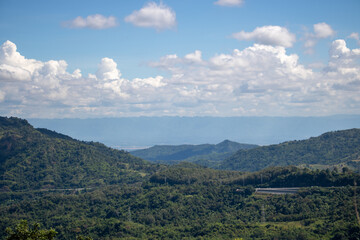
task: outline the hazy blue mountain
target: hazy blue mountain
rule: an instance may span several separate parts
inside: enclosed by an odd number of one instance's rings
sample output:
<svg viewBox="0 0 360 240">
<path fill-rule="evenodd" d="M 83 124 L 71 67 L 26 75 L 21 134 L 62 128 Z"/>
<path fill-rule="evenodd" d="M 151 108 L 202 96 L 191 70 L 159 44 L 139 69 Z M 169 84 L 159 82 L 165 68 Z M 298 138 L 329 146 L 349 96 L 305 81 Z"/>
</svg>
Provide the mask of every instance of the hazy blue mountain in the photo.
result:
<svg viewBox="0 0 360 240">
<path fill-rule="evenodd" d="M 162 163 L 176 163 L 181 161 L 194 162 L 205 166 L 212 167 L 216 166 L 221 161 L 230 156 L 237 151 L 241 149 L 248 149 L 255 148 L 259 145 L 243 144 L 226 140 L 218 144 L 182 145 L 158 145 L 151 147 L 147 149 L 132 151 L 131 154 L 133 155 L 150 161 Z"/>
<path fill-rule="evenodd" d="M 89 141 L 98 141 L 112 147 L 117 147 L 121 149 L 129 149 L 133 146 L 142 147 L 144 148 L 156 145 L 174 145 L 187 144 L 218 143 L 225 139 L 237 142 L 241 142 L 262 145 L 277 144 L 285 141 L 306 139 L 312 137 L 317 136 L 325 132 L 355 128 L 360 128 L 360 115 L 336 115 L 338 116 L 318 117 L 139 117 L 117 118 L 79 119 L 29 119 L 28 121 L 36 127 L 51 129 L 73 137 L 77 139 Z"/>
<path fill-rule="evenodd" d="M 280 144 L 260 147 L 248 150 L 239 150 L 232 156 L 224 160 L 220 168 L 227 169 L 245 171 L 257 171 L 272 166 L 304 165 L 305 166 L 316 165 L 333 166 L 337 165 L 340 167 L 347 165 L 357 168 L 359 167 L 360 157 L 360 129 L 351 129 L 325 133 L 317 137 L 313 137 L 309 139 L 300 141 L 293 141 L 285 142 Z"/>
</svg>

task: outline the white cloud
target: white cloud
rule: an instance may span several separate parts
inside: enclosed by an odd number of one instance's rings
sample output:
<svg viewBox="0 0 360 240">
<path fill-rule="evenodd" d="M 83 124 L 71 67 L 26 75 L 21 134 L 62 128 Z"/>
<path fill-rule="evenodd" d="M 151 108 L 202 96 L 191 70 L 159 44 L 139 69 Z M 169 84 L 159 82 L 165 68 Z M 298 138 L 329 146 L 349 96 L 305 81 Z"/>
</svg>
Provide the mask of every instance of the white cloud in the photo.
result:
<svg viewBox="0 0 360 240">
<path fill-rule="evenodd" d="M 299 55 L 286 53 L 286 47 L 255 44 L 250 47 L 216 55 L 206 59 L 202 59 L 202 52 L 198 50 L 183 56 L 174 54 L 165 56 L 149 65 L 167 71 L 169 77 L 160 76 L 131 79 L 123 78 L 116 62 L 109 58 L 100 59 L 97 72 L 83 77 L 79 68 L 72 73 L 68 73 L 66 61 L 60 60 L 52 60 L 45 62 L 26 58 L 17 52 L 16 45 L 10 42 L 6 42 L 0 46 L 0 59 L 1 73 L 9 73 L 0 75 L 0 113 L 4 115 L 14 114 L 24 117 L 88 117 L 111 116 L 153 116 L 174 115 L 203 116 L 207 115 L 218 116 L 273 115 L 283 116 L 300 115 L 321 115 L 355 113 L 360 113 L 360 68 L 359 64 L 360 49 L 349 49 L 344 40 L 340 39 L 333 42 L 329 50 L 329 61 L 327 66 L 313 65 L 312 67 L 324 67 L 322 71 L 312 69 L 299 63 Z M 27 72 L 26 79 L 21 73 Z"/>
<path fill-rule="evenodd" d="M 250 32 L 240 31 L 242 32 L 235 33 L 231 36 L 234 38 L 240 40 L 247 40 L 254 41 L 261 44 L 268 45 L 276 46 L 291 47 L 296 40 L 296 39 L 295 35 L 289 32 L 286 28 L 278 26 L 265 26 L 261 27 L 257 27 L 254 31 Z"/>
<path fill-rule="evenodd" d="M 162 76 L 158 76 L 154 78 L 153 77 L 141 79 L 142 78 L 136 78 L 132 80 L 132 82 L 134 86 L 134 88 L 139 88 L 147 86 L 149 86 L 157 88 L 162 87 L 166 85 L 168 85 L 167 84 L 163 82 L 163 78 L 164 79 Z"/>
<path fill-rule="evenodd" d="M 360 99 L 359 95 L 360 89 L 360 68 L 359 64 L 360 56 L 360 49 L 350 49 L 346 46 L 346 42 L 342 39 L 340 39 L 333 41 L 329 51 L 330 58 L 328 65 L 325 69 L 324 74 L 322 77 L 323 81 L 319 83 L 319 88 L 325 90 L 331 97 L 330 105 L 332 109 L 330 110 L 339 109 L 342 107 L 353 113 L 359 112 Z"/>
<path fill-rule="evenodd" d="M 18 52 L 15 44 L 7 40 L 0 48 L 0 102 L 5 103 L 0 106 L 0 113 L 23 115 L 29 117 L 33 116 L 44 117 L 60 117 L 69 116 L 73 114 L 98 115 L 109 115 L 123 111 L 127 111 L 136 105 L 140 110 L 142 106 L 148 108 L 150 107 L 143 102 L 153 102 L 165 100 L 158 92 L 167 85 L 162 76 L 151 77 L 147 78 L 136 78 L 132 80 L 125 79 L 121 77 L 121 73 L 113 59 L 107 58 L 102 59 L 95 74 L 90 74 L 86 77 L 82 76 L 81 72 L 78 68 L 72 73 L 67 72 L 67 63 L 63 60 L 52 60 L 45 62 L 38 61 L 33 59 L 27 59 Z"/>
<path fill-rule="evenodd" d="M 198 63 L 202 62 L 202 55 L 201 51 L 197 50 L 193 53 L 187 54 L 185 57 L 185 59 L 195 63 Z"/>
<path fill-rule="evenodd" d="M 177 105 L 186 106 L 196 114 L 214 111 L 213 114 L 234 115 L 322 115 L 341 113 L 352 113 L 360 111 L 360 99 L 356 91 L 360 90 L 360 67 L 357 61 L 359 59 L 360 49 L 351 50 L 347 48 L 344 40 L 336 40 L 331 46 L 329 63 L 324 72 L 318 72 L 299 64 L 299 57 L 294 54 L 288 55 L 284 47 L 276 47 L 256 44 L 243 50 L 234 50 L 232 54 L 218 54 L 207 61 L 203 60 L 201 65 L 195 65 L 187 60 L 186 56 L 182 58 L 172 55 L 161 58 L 159 62 L 150 64 L 167 70 L 173 75 L 168 81 L 168 86 L 176 86 Z M 351 110 L 348 106 L 350 102 L 353 106 Z"/>
<path fill-rule="evenodd" d="M 332 71 L 336 70 L 337 71 L 341 70 L 343 72 L 356 72 L 356 78 L 360 79 L 360 75 L 358 63 L 356 60 L 360 58 L 360 49 L 355 49 L 351 50 L 347 48 L 345 40 L 341 39 L 340 39 L 333 41 L 333 42 L 330 48 L 329 53 L 330 55 L 329 66 L 331 70 Z M 341 80 L 343 79 L 338 79 Z"/>
<path fill-rule="evenodd" d="M 176 26 L 176 15 L 174 11 L 169 7 L 163 4 L 164 3 L 157 4 L 154 2 L 150 2 L 139 10 L 134 12 L 130 15 L 125 18 L 125 21 L 134 24 L 135 26 L 144 27 L 154 28 L 158 30 L 170 29 Z"/>
<path fill-rule="evenodd" d="M 43 107 L 43 111 L 48 112 L 47 107 L 58 105 L 70 103 L 72 99 L 68 95 L 73 81 L 81 78 L 80 70 L 75 70 L 73 74 L 66 72 L 67 64 L 64 60 L 57 61 L 51 60 L 47 62 L 43 62 L 32 59 L 27 59 L 18 52 L 15 44 L 7 40 L 0 48 L 0 82 L 2 91 L 6 97 L 2 100 L 6 102 L 6 108 L 8 108 L 8 112 L 13 112 L 16 108 L 20 114 L 24 111 L 34 111 L 34 109 Z M 66 84 L 68 82 L 71 84 Z"/>
<path fill-rule="evenodd" d="M 9 41 L 2 44 L 0 51 L 0 81 L 10 81 L 14 80 L 19 81 L 30 81 L 31 77 L 35 70 L 40 68 L 43 64 L 41 62 L 31 59 L 26 59 L 17 52 L 17 48 L 15 44 Z"/>
<path fill-rule="evenodd" d="M 305 41 L 304 46 L 307 50 L 306 51 L 307 53 L 311 53 L 313 52 L 313 48 L 317 43 L 320 39 L 323 39 L 335 36 L 336 33 L 335 32 L 331 27 L 331 26 L 324 22 L 320 23 L 318 23 L 313 25 L 313 33 L 307 33 L 305 37 Z"/>
<path fill-rule="evenodd" d="M 106 17 L 100 14 L 96 14 L 94 15 L 90 15 L 85 18 L 79 16 L 72 20 L 63 23 L 64 28 L 65 27 L 72 28 L 84 28 L 99 29 L 103 29 L 115 27 L 117 26 L 117 23 L 116 18 L 112 16 Z"/>
<path fill-rule="evenodd" d="M 214 3 L 214 4 L 222 6 L 230 6 L 228 7 L 237 6 L 242 6 L 244 2 L 244 0 L 219 0 L 215 2 Z"/>
<path fill-rule="evenodd" d="M 318 39 L 331 37 L 335 35 L 335 31 L 331 28 L 331 26 L 323 22 L 323 23 L 314 24 L 313 26 L 314 30 L 315 37 L 318 38 Z"/>
<path fill-rule="evenodd" d="M 120 79 L 121 75 L 120 71 L 117 69 L 117 65 L 115 61 L 113 59 L 107 58 L 103 58 L 101 61 L 101 62 L 98 67 L 98 71 L 96 73 L 97 78 L 105 81 L 108 80 L 115 80 Z"/>
<path fill-rule="evenodd" d="M 360 40 L 359 33 L 356 33 L 355 32 L 351 33 L 348 37 L 348 38 L 355 39 L 356 40 L 358 45 L 360 45 Z"/>
</svg>

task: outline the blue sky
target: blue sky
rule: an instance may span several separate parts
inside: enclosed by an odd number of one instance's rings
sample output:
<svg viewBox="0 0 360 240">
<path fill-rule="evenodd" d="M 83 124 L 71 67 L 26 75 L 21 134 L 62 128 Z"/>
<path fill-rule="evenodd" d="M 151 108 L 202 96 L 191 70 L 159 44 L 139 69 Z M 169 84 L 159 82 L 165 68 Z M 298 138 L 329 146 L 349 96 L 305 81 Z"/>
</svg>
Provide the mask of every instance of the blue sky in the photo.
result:
<svg viewBox="0 0 360 240">
<path fill-rule="evenodd" d="M 30 1 L 0 0 L 0 114 L 10 116 L 50 118 L 65 117 L 182 116 L 318 116 L 338 114 L 360 114 L 360 39 L 360 1 L 354 0 L 337 1 L 329 0 L 318 1 L 196 0 L 184 0 L 142 1 L 138 0 L 90 1 L 54 1 L 36 0 Z"/>
</svg>

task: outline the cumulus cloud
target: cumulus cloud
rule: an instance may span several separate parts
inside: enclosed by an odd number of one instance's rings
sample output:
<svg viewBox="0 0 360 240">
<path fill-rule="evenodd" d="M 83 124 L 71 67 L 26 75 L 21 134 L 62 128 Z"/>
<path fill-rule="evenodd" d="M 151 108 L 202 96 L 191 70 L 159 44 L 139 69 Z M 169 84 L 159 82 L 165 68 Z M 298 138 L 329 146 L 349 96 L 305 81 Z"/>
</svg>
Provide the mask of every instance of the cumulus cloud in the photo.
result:
<svg viewBox="0 0 360 240">
<path fill-rule="evenodd" d="M 349 113 L 355 109 L 360 110 L 360 99 L 356 93 L 360 86 L 359 75 L 360 67 L 357 61 L 359 57 L 359 49 L 348 49 L 344 40 L 338 40 L 333 42 L 329 52 L 330 60 L 324 71 L 315 71 L 300 64 L 297 54 L 287 54 L 285 47 L 255 44 L 242 50 L 235 49 L 231 54 L 221 54 L 214 56 L 208 60 L 203 60 L 199 66 L 187 61 L 187 54 L 182 58 L 176 55 L 169 55 L 161 58 L 159 62 L 154 62 L 150 66 L 158 67 L 171 73 L 171 78 L 167 80 L 169 86 L 176 86 L 177 106 L 192 106 L 193 113 L 200 112 L 213 112 L 213 114 L 236 115 L 298 115 L 301 111 L 302 115 L 318 114 L 322 115 L 339 113 L 348 108 L 350 102 L 353 106 Z"/>
<path fill-rule="evenodd" d="M 193 53 L 190 53 L 185 56 L 185 59 L 195 63 L 199 63 L 202 62 L 202 55 L 201 51 L 197 50 Z"/>
<path fill-rule="evenodd" d="M 348 38 L 353 39 L 355 39 L 356 40 L 358 45 L 360 45 L 360 40 L 359 33 L 356 33 L 355 32 L 351 33 L 348 37 Z"/>
<path fill-rule="evenodd" d="M 153 93 L 158 89 L 166 85 L 163 81 L 163 77 L 159 76 L 141 79 L 140 77 L 133 80 L 123 79 L 115 61 L 109 58 L 103 58 L 99 64 L 96 74 L 89 74 L 89 76 L 82 76 L 81 71 L 77 68 L 72 74 L 67 71 L 67 63 L 63 60 L 52 60 L 45 62 L 38 61 L 33 59 L 27 59 L 18 52 L 15 44 L 7 40 L 0 48 L 0 102 L 7 102 L 0 107 L 1 113 L 15 114 L 14 109 L 17 109 L 16 115 L 39 116 L 46 117 L 65 116 L 62 114 L 73 114 L 77 112 L 82 112 L 85 114 L 91 114 L 91 111 L 108 108 L 101 103 L 122 100 L 131 97 L 135 99 L 142 99 L 144 89 L 149 92 Z M 137 100 L 130 100 L 130 105 L 137 104 Z M 100 112 L 93 112 L 94 115 Z M 154 99 L 157 95 L 153 94 Z"/>
<path fill-rule="evenodd" d="M 214 3 L 214 4 L 222 6 L 226 6 L 230 7 L 235 6 L 242 6 L 244 2 L 244 0 L 219 0 L 215 2 Z"/>
<path fill-rule="evenodd" d="M 170 29 L 176 26 L 176 13 L 169 7 L 163 4 L 164 3 L 157 4 L 154 2 L 150 2 L 139 10 L 134 11 L 131 15 L 125 17 L 125 21 L 133 24 L 136 26 L 143 27 L 154 28 L 158 30 Z"/>
<path fill-rule="evenodd" d="M 220 54 L 213 57 L 206 61 L 202 61 L 201 66 L 195 67 L 193 63 L 188 61 L 189 54 L 181 58 L 177 57 L 175 61 L 169 61 L 169 56 L 164 57 L 158 62 L 152 63 L 152 66 L 166 69 L 173 74 L 172 80 L 176 82 L 188 83 L 207 86 L 213 84 L 229 84 L 229 89 L 237 85 L 242 84 L 242 81 L 247 82 L 251 79 L 258 81 L 258 77 L 264 75 L 264 73 L 275 75 L 288 75 L 287 80 L 289 84 L 292 79 L 306 79 L 312 77 L 312 71 L 299 64 L 297 55 L 287 55 L 284 47 L 276 47 L 256 44 L 241 51 L 236 49 L 230 54 Z M 268 81 L 274 84 L 276 79 L 269 78 Z M 263 85 L 266 79 L 261 79 Z M 281 87 L 281 83 L 276 86 Z M 193 53 L 189 55 L 195 55 Z"/>
<path fill-rule="evenodd" d="M 107 58 L 103 58 L 101 61 L 101 62 L 98 67 L 98 71 L 96 73 L 97 78 L 103 80 L 113 80 L 120 79 L 121 75 L 120 71 L 117 68 L 117 64 L 113 59 Z"/>
<path fill-rule="evenodd" d="M 323 39 L 335 36 L 335 32 L 331 27 L 331 26 L 324 22 L 320 23 L 318 23 L 313 25 L 313 33 L 307 33 L 305 38 L 305 42 L 304 45 L 307 50 L 306 51 L 307 53 L 311 53 L 313 52 L 313 48 L 317 43 L 320 39 Z"/>
<path fill-rule="evenodd" d="M 17 48 L 15 44 L 9 41 L 2 44 L 0 51 L 0 81 L 13 81 L 11 80 L 20 81 L 27 81 L 31 80 L 31 76 L 35 70 L 41 68 L 43 64 L 41 62 L 31 59 L 26 59 L 17 52 Z"/>
<path fill-rule="evenodd" d="M 231 36 L 236 39 L 241 40 L 253 41 L 260 44 L 276 46 L 291 47 L 295 43 L 296 39 L 295 35 L 289 32 L 286 28 L 278 26 L 265 26 L 261 27 L 257 27 L 254 31 L 250 32 L 240 31 L 242 32 L 235 33 Z"/>
<path fill-rule="evenodd" d="M 324 23 L 313 24 L 314 32 L 315 37 L 320 39 L 323 38 L 327 38 L 335 35 L 335 31 L 331 28 L 331 26 L 323 22 Z"/>
<path fill-rule="evenodd" d="M 200 50 L 180 56 L 176 54 L 169 54 L 150 64 L 151 66 L 168 72 L 167 77 L 162 76 L 128 79 L 123 77 L 116 62 L 110 58 L 101 58 L 96 72 L 84 77 L 79 69 L 70 74 L 67 69 L 67 63 L 63 60 L 52 60 L 45 62 L 26 58 L 18 52 L 14 43 L 8 41 L 0 46 L 0 113 L 6 115 L 14 114 L 25 117 L 87 117 L 110 116 L 152 116 L 175 115 L 197 116 L 201 115 L 224 116 L 269 115 L 287 116 L 296 115 L 324 115 L 360 112 L 360 68 L 359 64 L 360 49 L 351 49 L 347 47 L 345 40 L 340 39 L 333 41 L 329 50 L 329 62 L 319 72 L 301 64 L 298 55 L 288 53 L 285 47 L 258 44 L 242 49 L 236 49 L 229 53 L 218 54 L 204 60 Z M 23 71 L 27 73 L 26 77 L 23 76 Z"/>
<path fill-rule="evenodd" d="M 329 57 L 330 57 L 328 65 L 325 69 L 324 74 L 322 77 L 323 81 L 319 83 L 319 87 L 327 92 L 332 98 L 330 104 L 334 104 L 333 109 L 340 108 L 342 105 L 354 113 L 355 112 L 359 112 L 360 99 L 359 95 L 360 87 L 360 68 L 359 64 L 360 56 L 360 49 L 349 49 L 346 44 L 345 40 L 339 39 L 332 42 L 329 52 Z"/>
<path fill-rule="evenodd" d="M 338 72 L 339 70 L 343 72 L 352 73 L 350 72 L 357 73 L 356 77 L 360 79 L 360 74 L 358 67 L 358 63 L 356 60 L 360 58 L 360 49 L 356 49 L 350 50 L 347 46 L 345 40 L 341 39 L 340 39 L 333 41 L 329 51 L 330 57 L 329 64 L 329 68 L 332 71 L 336 70 L 334 71 Z"/>
<path fill-rule="evenodd" d="M 112 16 L 106 17 L 100 14 L 96 14 L 94 15 L 90 15 L 85 18 L 79 16 L 72 20 L 64 22 L 62 26 L 69 28 L 84 28 L 99 29 L 103 29 L 115 27 L 117 26 L 117 22 L 115 17 Z"/>
</svg>

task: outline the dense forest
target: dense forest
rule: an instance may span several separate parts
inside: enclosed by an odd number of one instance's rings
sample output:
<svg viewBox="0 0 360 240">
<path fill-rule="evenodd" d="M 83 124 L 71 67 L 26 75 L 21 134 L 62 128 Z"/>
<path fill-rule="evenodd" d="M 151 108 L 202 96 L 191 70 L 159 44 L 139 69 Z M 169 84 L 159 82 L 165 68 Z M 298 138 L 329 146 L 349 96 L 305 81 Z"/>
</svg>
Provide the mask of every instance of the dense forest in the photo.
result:
<svg viewBox="0 0 360 240">
<path fill-rule="evenodd" d="M 126 152 L 112 149 L 98 143 L 79 141 L 64 135 L 44 129 L 35 129 L 25 120 L 14 118 L 0 118 L 0 160 L 1 164 L 0 213 L 0 239 L 15 239 L 16 231 L 22 231 L 31 234 L 47 234 L 55 239 L 307 239 L 360 239 L 360 220 L 358 216 L 359 190 L 355 183 L 360 183 L 360 175 L 347 167 L 319 170 L 293 166 L 266 168 L 256 172 L 242 172 L 230 170 L 217 170 L 185 162 L 171 166 L 149 163 Z M 257 192 L 258 187 L 302 187 L 294 194 L 270 195 Z"/>
<path fill-rule="evenodd" d="M 149 163 L 126 152 L 116 150 L 109 148 L 102 144 L 93 142 L 84 142 L 76 140 L 64 135 L 44 129 L 35 129 L 25 120 L 14 118 L 0 118 L 0 188 L 14 190 L 44 189 L 61 188 L 76 188 L 100 186 L 104 185 L 120 183 L 131 183 L 139 181 L 142 177 L 150 174 L 158 169 L 158 166 Z"/>
<path fill-rule="evenodd" d="M 306 140 L 285 142 L 281 144 L 260 147 L 248 150 L 240 150 L 230 157 L 224 160 L 220 168 L 223 169 L 227 169 L 245 171 L 257 171 L 270 166 L 306 165 L 307 167 L 311 167 L 311 165 L 322 165 L 326 167 L 341 167 L 345 165 L 350 166 L 358 170 L 360 167 L 360 129 L 350 129 L 348 130 L 338 131 L 325 133 L 318 137 L 313 137 Z"/>
<path fill-rule="evenodd" d="M 8 192 L 1 194 L 0 223 L 0 231 L 4 232 L 5 227 L 14 226 L 24 218 L 31 223 L 38 222 L 45 228 L 55 228 L 57 239 L 74 239 L 78 236 L 86 236 L 95 239 L 239 239 L 360 239 L 360 226 L 356 217 L 356 203 L 359 199 L 353 186 L 349 185 L 338 187 L 302 187 L 297 194 L 277 195 L 266 195 L 255 193 L 256 187 L 267 185 L 264 179 L 262 184 L 250 184 L 250 179 L 260 179 L 261 173 L 254 173 L 253 178 L 247 178 L 245 185 L 237 173 L 200 168 L 202 173 L 198 174 L 199 168 L 175 166 L 153 175 L 149 180 L 133 184 L 119 184 L 83 190 Z M 350 172 L 340 173 L 321 171 L 308 171 L 315 181 L 320 178 L 324 179 L 322 185 L 327 185 L 353 182 L 360 180 L 359 175 Z M 282 181 L 290 176 L 301 181 L 302 170 L 277 168 L 267 171 L 274 173 L 273 183 Z"/>
</svg>

